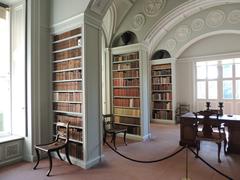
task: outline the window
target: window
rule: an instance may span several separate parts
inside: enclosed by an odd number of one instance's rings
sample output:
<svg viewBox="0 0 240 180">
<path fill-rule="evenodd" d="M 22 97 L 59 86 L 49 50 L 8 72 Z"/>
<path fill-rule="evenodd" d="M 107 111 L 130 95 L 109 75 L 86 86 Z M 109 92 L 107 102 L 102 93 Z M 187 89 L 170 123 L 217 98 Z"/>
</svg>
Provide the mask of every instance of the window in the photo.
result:
<svg viewBox="0 0 240 180">
<path fill-rule="evenodd" d="M 234 59 L 228 59 L 212 61 L 206 61 L 196 62 L 196 97 L 197 99 L 222 100 L 229 100 L 240 99 L 240 58 L 236 58 Z"/>
<path fill-rule="evenodd" d="M 1 84 L 0 93 L 0 100 L 1 98 L 0 107 L 0 135 L 10 134 L 11 124 L 11 120 L 10 122 L 11 116 L 11 106 L 10 101 L 11 97 L 10 93 L 11 88 L 10 79 L 10 50 L 9 52 L 10 46 L 10 29 L 9 12 L 5 10 L 6 9 L 0 7 L 1 14 L 0 19 L 0 47 L 1 51 L 0 58 L 0 86 Z"/>
<path fill-rule="evenodd" d="M 0 47 L 1 51 L 0 56 L 0 86 L 1 84 L 0 93 L 0 136 L 4 136 L 13 134 L 23 136 L 25 135 L 26 121 L 26 95 L 26 74 L 25 67 L 26 65 L 25 54 L 25 2 L 24 0 L 17 3 L 8 8 L 4 8 L 0 7 Z"/>
</svg>

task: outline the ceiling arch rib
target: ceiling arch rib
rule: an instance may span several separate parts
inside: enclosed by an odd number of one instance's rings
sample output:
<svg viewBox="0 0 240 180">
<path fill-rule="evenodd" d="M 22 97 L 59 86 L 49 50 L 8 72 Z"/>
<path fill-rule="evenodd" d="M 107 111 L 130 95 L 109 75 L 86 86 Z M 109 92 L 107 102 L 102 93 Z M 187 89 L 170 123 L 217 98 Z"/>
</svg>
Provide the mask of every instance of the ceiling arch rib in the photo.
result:
<svg viewBox="0 0 240 180">
<path fill-rule="evenodd" d="M 209 8 L 226 4 L 239 3 L 239 0 L 220 0 L 216 1 L 202 0 L 197 0 L 195 1 L 188 1 L 177 7 L 161 18 L 147 34 L 145 38 L 144 43 L 148 46 L 148 50 L 149 54 L 153 54 L 156 49 L 158 46 L 160 41 L 175 27 L 180 23 L 189 17 L 193 15 Z M 174 44 L 173 42 L 172 40 L 172 44 Z"/>
</svg>

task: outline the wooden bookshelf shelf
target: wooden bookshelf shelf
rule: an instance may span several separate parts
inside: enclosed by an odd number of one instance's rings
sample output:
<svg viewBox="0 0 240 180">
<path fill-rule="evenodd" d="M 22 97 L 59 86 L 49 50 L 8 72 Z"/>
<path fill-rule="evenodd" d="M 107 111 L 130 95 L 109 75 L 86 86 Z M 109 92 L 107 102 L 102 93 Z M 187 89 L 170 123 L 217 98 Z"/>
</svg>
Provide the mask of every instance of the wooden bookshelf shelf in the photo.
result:
<svg viewBox="0 0 240 180">
<path fill-rule="evenodd" d="M 54 125 L 58 122 L 70 122 L 69 137 L 70 135 L 70 155 L 77 159 L 83 159 L 83 134 L 84 130 L 83 127 L 84 115 L 83 108 L 84 104 L 83 101 L 82 78 L 83 71 L 82 64 L 82 49 L 81 40 L 82 36 L 81 32 L 81 28 L 77 28 L 60 34 L 53 35 L 52 50 L 53 59 L 52 64 L 53 65 L 52 72 L 53 97 L 52 104 L 53 102 Z"/>
<path fill-rule="evenodd" d="M 118 61 L 112 63 L 114 64 L 118 64 L 125 63 L 138 62 L 139 62 L 139 59 L 132 59 L 134 60 L 130 60 Z"/>
<path fill-rule="evenodd" d="M 175 122 L 173 121 L 174 113 L 173 108 L 174 110 L 173 95 L 173 79 L 172 74 L 173 70 L 171 62 L 163 62 L 167 60 L 163 59 L 161 60 L 153 60 L 155 61 L 152 65 L 152 118 L 155 122 L 157 120 L 162 121 L 162 120 Z"/>
</svg>

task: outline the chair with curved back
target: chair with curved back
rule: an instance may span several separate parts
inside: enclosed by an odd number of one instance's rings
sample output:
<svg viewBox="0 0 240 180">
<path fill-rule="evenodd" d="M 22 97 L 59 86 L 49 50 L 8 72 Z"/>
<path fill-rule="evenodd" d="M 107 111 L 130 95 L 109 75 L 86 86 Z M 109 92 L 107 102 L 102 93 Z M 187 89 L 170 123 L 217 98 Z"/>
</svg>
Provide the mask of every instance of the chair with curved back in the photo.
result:
<svg viewBox="0 0 240 180">
<path fill-rule="evenodd" d="M 42 151 L 47 153 L 48 154 L 49 162 L 49 169 L 46 175 L 49 176 L 50 173 L 52 169 L 52 158 L 51 153 L 54 151 L 56 151 L 60 159 L 63 160 L 59 152 L 59 150 L 64 148 L 65 150 L 66 157 L 69 163 L 72 164 L 69 157 L 69 151 L 68 147 L 69 137 L 69 122 L 67 123 L 57 122 L 56 127 L 56 131 L 57 135 L 56 136 L 55 141 L 47 144 L 35 145 L 35 148 L 37 156 L 37 161 L 34 167 L 33 166 L 34 171 L 36 169 L 38 165 L 40 160 L 40 156 L 39 151 Z"/>
<path fill-rule="evenodd" d="M 218 161 L 220 164 L 221 160 L 220 157 L 221 147 L 221 143 L 224 142 L 224 153 L 226 153 L 226 148 L 227 142 L 224 124 L 218 121 L 219 117 L 219 115 L 217 111 L 205 110 L 206 111 L 202 111 L 195 113 L 196 123 L 196 138 L 197 158 L 200 148 L 200 142 L 203 141 L 208 141 L 216 143 L 218 146 Z M 201 128 L 199 128 L 200 123 L 203 127 Z M 210 117 L 211 115 L 211 119 Z"/>
<path fill-rule="evenodd" d="M 106 140 L 107 134 L 110 134 L 112 137 L 112 141 L 115 149 L 117 149 L 116 146 L 116 135 L 120 133 L 123 133 L 124 135 L 123 137 L 125 145 L 127 145 L 126 141 L 126 137 L 127 129 L 128 128 L 120 127 L 115 126 L 113 119 L 114 118 L 113 114 L 104 114 L 106 115 L 102 115 L 103 121 L 103 131 L 104 129 L 103 141 L 105 144 Z"/>
</svg>

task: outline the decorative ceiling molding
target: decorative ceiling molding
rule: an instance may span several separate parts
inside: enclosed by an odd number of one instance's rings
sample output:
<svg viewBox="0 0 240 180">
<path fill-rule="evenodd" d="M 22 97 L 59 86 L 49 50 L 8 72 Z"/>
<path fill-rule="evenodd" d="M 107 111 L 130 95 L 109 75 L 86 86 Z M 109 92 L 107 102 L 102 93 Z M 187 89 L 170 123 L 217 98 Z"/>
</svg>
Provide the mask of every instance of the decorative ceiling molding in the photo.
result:
<svg viewBox="0 0 240 180">
<path fill-rule="evenodd" d="M 106 9 L 107 5 L 109 2 L 109 0 L 94 0 L 90 7 L 91 10 L 97 14 L 103 16 L 105 11 L 104 10 Z"/>
<path fill-rule="evenodd" d="M 154 52 L 162 38 L 174 27 L 185 19 L 192 15 L 209 8 L 216 6 L 227 4 L 235 3 L 239 3 L 239 0 L 220 0 L 216 1 L 202 0 L 196 0 L 194 1 L 188 1 L 175 8 L 168 13 L 160 19 L 159 20 L 154 26 L 146 35 L 145 39 L 145 43 L 148 44 L 149 48 L 149 52 L 150 56 Z"/>
<path fill-rule="evenodd" d="M 229 14 L 227 19 L 230 24 L 235 24 L 240 23 L 240 10 L 238 9 L 231 11 Z"/>
<path fill-rule="evenodd" d="M 146 21 L 146 19 L 144 15 L 145 14 L 140 13 L 138 14 L 133 17 L 133 21 L 132 26 L 134 30 L 140 30 L 144 25 Z"/>
<path fill-rule="evenodd" d="M 145 0 L 144 7 L 143 7 L 145 15 L 152 17 L 157 16 L 165 6 L 166 2 L 166 0 Z"/>
<path fill-rule="evenodd" d="M 206 18 L 206 22 L 207 26 L 214 28 L 220 26 L 224 23 L 225 19 L 225 13 L 221 10 L 213 10 L 215 11 L 211 11 L 210 14 L 209 12 Z"/>
</svg>

